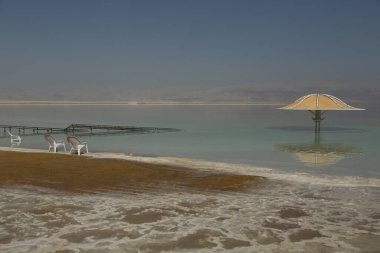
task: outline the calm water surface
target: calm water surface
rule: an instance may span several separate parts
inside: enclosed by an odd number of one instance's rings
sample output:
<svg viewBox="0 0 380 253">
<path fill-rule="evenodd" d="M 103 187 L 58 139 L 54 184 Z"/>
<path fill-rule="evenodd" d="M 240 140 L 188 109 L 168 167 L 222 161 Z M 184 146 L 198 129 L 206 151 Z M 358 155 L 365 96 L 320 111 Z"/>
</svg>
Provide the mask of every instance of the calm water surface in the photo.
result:
<svg viewBox="0 0 380 253">
<path fill-rule="evenodd" d="M 380 107 L 368 106 L 366 111 L 336 112 L 328 112 L 322 124 L 322 130 L 319 137 L 315 135 L 311 116 L 308 112 L 286 111 L 276 110 L 274 106 L 150 106 L 146 105 L 128 106 L 83 105 L 81 106 L 0 106 L 1 124 L 58 127 L 65 127 L 73 123 L 101 124 L 135 126 L 180 128 L 180 132 L 157 133 L 153 134 L 82 136 L 82 140 L 88 141 L 91 151 L 119 152 L 136 155 L 182 157 L 229 163 L 237 163 L 274 168 L 281 170 L 336 175 L 358 176 L 380 178 L 380 169 L 377 165 L 379 152 Z M 25 136 L 20 147 L 29 148 L 48 148 L 41 134 L 35 136 Z M 3 135 L 0 141 L 0 146 L 9 146 L 9 138 Z M 65 135 L 55 134 L 56 139 L 65 139 Z"/>
</svg>

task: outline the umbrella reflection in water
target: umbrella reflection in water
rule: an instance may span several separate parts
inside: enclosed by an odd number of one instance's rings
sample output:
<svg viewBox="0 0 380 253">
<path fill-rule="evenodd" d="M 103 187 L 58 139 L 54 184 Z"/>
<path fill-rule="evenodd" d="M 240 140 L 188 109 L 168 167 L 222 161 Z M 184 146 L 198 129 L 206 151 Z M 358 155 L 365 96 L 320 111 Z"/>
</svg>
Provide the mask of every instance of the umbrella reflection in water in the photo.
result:
<svg viewBox="0 0 380 253">
<path fill-rule="evenodd" d="M 320 133 L 316 131 L 315 136 L 314 143 L 298 144 L 281 144 L 277 145 L 278 150 L 290 153 L 295 159 L 304 164 L 308 166 L 315 167 L 321 167 L 326 166 L 333 165 L 339 162 L 346 157 L 357 155 L 361 153 L 360 149 L 353 146 L 342 144 L 336 144 L 332 143 L 328 144 L 322 144 L 321 142 Z"/>
</svg>

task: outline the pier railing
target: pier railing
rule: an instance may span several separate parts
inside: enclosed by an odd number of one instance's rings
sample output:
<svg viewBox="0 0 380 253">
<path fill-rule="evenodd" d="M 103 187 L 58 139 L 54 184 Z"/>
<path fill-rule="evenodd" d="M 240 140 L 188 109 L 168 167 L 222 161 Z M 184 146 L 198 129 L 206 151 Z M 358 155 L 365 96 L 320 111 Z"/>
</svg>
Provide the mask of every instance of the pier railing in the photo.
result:
<svg viewBox="0 0 380 253">
<path fill-rule="evenodd" d="M 91 135 L 122 134 L 139 134 L 150 133 L 171 132 L 180 131 L 180 129 L 172 128 L 148 127 L 124 126 L 107 125 L 85 124 L 71 124 L 65 128 L 49 127 L 23 126 L 24 125 L 0 125 L 0 130 L 2 127 L 5 136 L 7 130 L 11 131 L 17 131 L 19 135 L 26 136 L 37 135 L 49 133 L 71 133 L 79 135 Z"/>
</svg>

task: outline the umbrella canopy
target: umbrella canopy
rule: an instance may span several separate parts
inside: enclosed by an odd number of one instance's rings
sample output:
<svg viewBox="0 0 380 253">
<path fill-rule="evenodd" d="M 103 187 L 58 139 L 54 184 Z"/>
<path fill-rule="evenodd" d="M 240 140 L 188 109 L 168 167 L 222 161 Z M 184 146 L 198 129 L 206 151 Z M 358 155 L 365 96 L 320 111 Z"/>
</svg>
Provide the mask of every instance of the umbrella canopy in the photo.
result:
<svg viewBox="0 0 380 253">
<path fill-rule="evenodd" d="M 336 97 L 326 94 L 309 94 L 298 99 L 294 102 L 278 109 L 289 110 L 300 110 L 319 111 L 324 110 L 322 111 L 331 110 L 364 110 L 364 109 L 352 107 Z"/>
</svg>

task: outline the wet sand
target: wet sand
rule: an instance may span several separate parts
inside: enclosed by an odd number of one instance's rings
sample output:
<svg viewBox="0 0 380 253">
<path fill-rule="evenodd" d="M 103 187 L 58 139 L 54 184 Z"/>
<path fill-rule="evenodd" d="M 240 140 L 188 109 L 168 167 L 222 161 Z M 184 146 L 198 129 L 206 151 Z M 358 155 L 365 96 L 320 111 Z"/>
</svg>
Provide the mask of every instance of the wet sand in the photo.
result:
<svg viewBox="0 0 380 253">
<path fill-rule="evenodd" d="M 242 191 L 250 187 L 260 185 L 265 181 L 263 177 L 244 175 L 237 175 L 226 173 L 210 172 L 180 167 L 152 164 L 130 161 L 114 159 L 100 159 L 73 155 L 46 153 L 33 153 L 0 151 L 0 186 L 25 185 L 50 188 L 56 190 L 76 192 L 123 191 L 123 192 L 134 193 L 154 191 L 184 191 L 188 190 L 215 191 Z"/>
</svg>

